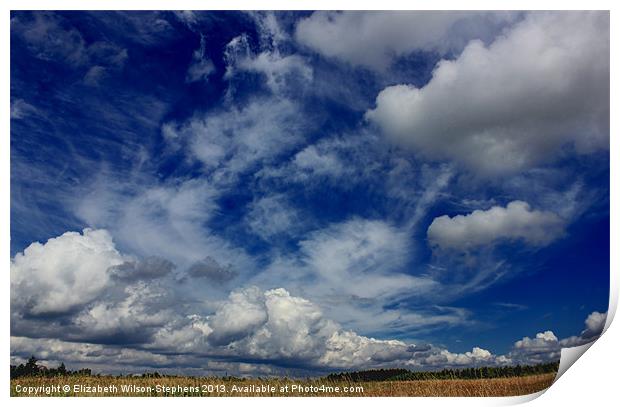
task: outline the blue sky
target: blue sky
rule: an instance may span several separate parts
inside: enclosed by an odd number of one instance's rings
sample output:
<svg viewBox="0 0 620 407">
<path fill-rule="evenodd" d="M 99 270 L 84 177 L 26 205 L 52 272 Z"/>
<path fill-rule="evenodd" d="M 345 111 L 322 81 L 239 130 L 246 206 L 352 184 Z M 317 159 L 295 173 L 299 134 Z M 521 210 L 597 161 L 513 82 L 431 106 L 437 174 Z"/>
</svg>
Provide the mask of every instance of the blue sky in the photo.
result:
<svg viewBox="0 0 620 407">
<path fill-rule="evenodd" d="M 420 369 L 555 361 L 560 347 L 587 342 L 600 333 L 607 309 L 609 285 L 609 15 L 603 12 L 314 12 L 11 12 L 11 358 L 16 364 L 33 353 L 45 361 L 109 372 L 157 370 L 197 374 L 232 372 L 240 374 L 316 374 L 324 371 L 392 366 Z"/>
</svg>

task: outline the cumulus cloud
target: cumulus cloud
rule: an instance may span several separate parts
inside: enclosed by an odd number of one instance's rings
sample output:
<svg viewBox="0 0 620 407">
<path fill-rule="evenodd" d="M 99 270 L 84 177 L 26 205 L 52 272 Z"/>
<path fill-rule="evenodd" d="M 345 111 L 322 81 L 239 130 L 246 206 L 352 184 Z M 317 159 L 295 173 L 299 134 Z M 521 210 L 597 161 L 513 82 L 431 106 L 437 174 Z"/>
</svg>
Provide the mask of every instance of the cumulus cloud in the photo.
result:
<svg viewBox="0 0 620 407">
<path fill-rule="evenodd" d="M 607 313 L 595 312 L 590 313 L 585 321 L 586 327 L 579 336 L 572 336 L 560 340 L 552 331 L 547 331 L 536 334 L 535 338 L 525 337 L 515 343 L 508 356 L 517 362 L 524 364 L 531 364 L 542 363 L 559 359 L 561 350 L 563 348 L 579 346 L 596 340 L 602 332 L 606 319 Z"/>
<path fill-rule="evenodd" d="M 111 267 L 123 264 L 125 259 L 116 249 L 109 233 L 104 230 L 84 229 L 83 233 L 68 232 L 58 237 L 49 239 L 45 244 L 33 243 L 25 249 L 23 253 L 18 253 L 11 262 L 11 277 L 12 307 L 20 309 L 29 314 L 36 315 L 51 313 L 62 313 L 87 303 L 96 298 L 106 286 L 110 277 L 107 271 Z"/>
<path fill-rule="evenodd" d="M 431 246 L 444 249 L 464 251 L 494 244 L 500 241 L 520 240 L 529 245 L 536 246 L 545 246 L 563 235 L 564 231 L 565 221 L 554 213 L 545 211 L 533 210 L 526 202 L 518 201 L 512 201 L 506 207 L 494 206 L 487 210 L 476 210 L 467 215 L 458 215 L 451 218 L 446 215 L 435 218 L 427 230 L 427 236 Z"/>
<path fill-rule="evenodd" d="M 284 289 L 261 291 L 253 286 L 232 293 L 214 314 L 206 317 L 191 316 L 187 319 L 190 324 L 173 329 L 161 328 L 151 345 L 147 344 L 139 348 L 127 343 L 112 347 L 80 342 L 69 342 L 57 339 L 41 339 L 13 336 L 11 340 L 12 360 L 22 360 L 34 353 L 48 363 L 68 362 L 70 367 L 84 365 L 105 370 L 118 370 L 120 366 L 131 369 L 165 368 L 173 366 L 186 368 L 201 367 L 201 374 L 213 368 L 210 358 L 230 361 L 230 371 L 238 370 L 245 360 L 259 361 L 281 367 L 323 371 L 335 368 L 341 369 L 388 365 L 400 360 L 407 360 L 418 355 L 427 356 L 434 351 L 430 345 L 415 345 L 396 340 L 380 340 L 358 335 L 351 331 L 344 330 L 336 323 L 324 317 L 318 307 L 305 299 L 292 296 Z M 245 373 L 260 373 L 260 370 L 246 368 Z"/>
<path fill-rule="evenodd" d="M 585 321 L 586 326 L 579 336 L 572 336 L 564 339 L 560 342 L 562 346 L 566 347 L 579 346 L 597 339 L 602 333 L 604 329 L 608 313 L 592 312 Z"/>
<path fill-rule="evenodd" d="M 208 337 L 209 342 L 215 345 L 226 345 L 244 338 L 251 334 L 259 327 L 263 326 L 268 321 L 268 314 L 265 302 L 265 295 L 255 286 L 245 290 L 231 293 L 228 301 L 219 308 L 213 316 L 209 318 L 208 324 L 212 331 Z"/>
<path fill-rule="evenodd" d="M 324 352 L 325 340 L 338 328 L 334 322 L 324 319 L 319 308 L 306 299 L 291 296 L 286 290 L 280 289 L 269 290 L 264 293 L 264 305 L 268 316 L 262 326 L 254 331 L 253 335 L 233 346 L 234 349 L 248 355 L 264 359 L 283 358 L 283 359 L 304 361 L 310 363 Z"/>
<path fill-rule="evenodd" d="M 316 369 L 359 367 L 390 363 L 430 349 L 400 341 L 376 340 L 344 329 L 336 322 L 326 317 L 317 305 L 306 299 L 294 296 L 282 288 L 264 291 L 256 287 L 236 290 L 212 309 L 206 301 L 198 302 L 191 291 L 177 292 L 174 285 L 173 264 L 161 258 L 134 259 L 118 252 L 106 230 L 86 230 L 81 234 L 69 232 L 44 244 L 35 243 L 14 258 L 11 265 L 12 332 L 14 336 L 13 355 L 17 357 L 31 351 L 41 352 L 42 343 L 53 347 L 42 354 L 47 360 L 59 360 L 67 357 L 76 363 L 94 363 L 103 369 L 109 369 L 117 354 L 94 344 L 101 344 L 128 349 L 122 352 L 140 354 L 145 363 L 162 367 L 174 361 L 165 354 L 182 352 L 199 357 L 225 358 L 231 361 L 260 360 L 278 366 L 294 366 Z M 373 233 L 367 234 L 358 229 L 359 239 L 349 242 L 350 248 L 336 248 L 350 253 L 361 252 L 352 261 L 359 266 L 368 262 L 375 245 L 386 251 L 380 241 L 392 232 L 383 225 L 366 225 Z M 108 356 L 94 357 L 95 350 Z M 343 265 L 334 269 L 338 273 L 344 272 Z"/>
<path fill-rule="evenodd" d="M 66 331 L 59 337 L 70 340 L 104 344 L 122 344 L 127 345 L 151 342 L 151 336 L 163 325 L 169 321 L 174 321 L 178 316 L 172 305 L 171 292 L 156 284 L 139 282 L 125 287 L 111 285 L 107 287 L 108 292 L 96 301 L 92 302 L 72 318 L 70 326 L 65 327 Z"/>
<path fill-rule="evenodd" d="M 410 258 L 411 244 L 407 230 L 396 227 L 386 222 L 359 218 L 354 218 L 343 222 L 338 222 L 303 235 L 298 241 L 299 251 L 277 256 L 266 268 L 252 278 L 249 282 L 262 286 L 283 286 L 321 305 L 328 316 L 341 322 L 348 328 L 364 333 L 383 332 L 399 332 L 426 329 L 436 329 L 442 326 L 464 324 L 469 316 L 461 309 L 427 307 L 426 300 L 442 287 L 432 278 L 404 271 Z M 392 307 L 386 309 L 385 304 L 396 304 L 413 298 L 417 302 L 424 301 L 424 307 Z"/>
<path fill-rule="evenodd" d="M 11 263 L 11 330 L 14 335 L 41 337 L 106 344 L 148 342 L 153 330 L 176 318 L 175 308 L 180 305 L 174 300 L 175 292 L 162 282 L 171 275 L 174 265 L 165 259 L 152 257 L 140 260 L 118 253 L 108 231 L 84 229 L 83 234 L 70 232 L 48 240 L 45 244 L 33 243 L 22 253 L 17 254 Z"/>
<path fill-rule="evenodd" d="M 325 317 L 319 307 L 306 299 L 294 296 L 282 288 L 262 292 L 255 287 L 233 292 L 227 301 L 223 302 L 217 312 L 206 319 L 209 344 L 220 347 L 208 351 L 223 356 L 267 361 L 284 366 L 298 366 L 315 369 L 354 368 L 369 366 L 380 366 L 398 361 L 405 361 L 423 353 L 432 352 L 430 345 L 420 345 L 408 344 L 398 340 L 381 340 L 359 335 L 352 331 L 341 328 L 339 324 Z"/>
<path fill-rule="evenodd" d="M 12 352 L 11 363 L 22 363 L 32 355 L 36 355 L 45 365 L 56 367 L 62 362 L 67 363 L 74 368 L 90 368 L 94 365 L 102 365 L 118 371 L 120 367 L 127 369 L 135 369 L 144 371 L 145 367 L 168 365 L 169 357 L 129 348 L 117 348 L 94 344 L 70 342 L 54 339 L 42 339 L 12 336 L 10 340 Z"/>
<path fill-rule="evenodd" d="M 586 328 L 582 331 L 581 336 L 586 339 L 593 338 L 599 336 L 602 332 L 605 326 L 606 321 L 607 317 L 607 313 L 594 312 L 589 314 L 585 322 Z"/>
<path fill-rule="evenodd" d="M 176 368 L 178 372 L 201 374 L 225 369 L 246 374 L 262 374 L 268 370 L 252 368 L 248 361 L 272 368 L 293 368 L 316 372 L 338 369 L 358 369 L 399 366 L 430 368 L 503 365 L 511 363 L 534 363 L 556 360 L 562 347 L 585 343 L 596 339 L 603 327 L 606 314 L 595 312 L 589 315 L 581 335 L 560 340 L 550 331 L 517 341 L 510 353 L 500 356 L 478 346 L 465 353 L 454 353 L 443 347 L 423 343 L 419 344 L 361 335 L 326 316 L 322 308 L 305 298 L 293 295 L 283 288 L 265 290 L 252 286 L 235 290 L 213 307 L 208 306 L 209 298 L 200 302 L 185 293 L 179 295 L 172 285 L 172 264 L 156 257 L 139 261 L 119 254 L 106 230 L 86 230 L 81 234 L 70 232 L 50 240 L 44 245 L 36 243 L 14 258 L 11 269 L 12 330 L 11 347 L 12 362 L 19 362 L 33 353 L 51 365 L 65 360 L 72 367 L 87 366 L 103 372 Z M 344 226 L 352 236 L 344 245 L 330 249 L 306 242 L 308 255 L 323 254 L 328 262 L 322 272 L 344 273 L 355 283 L 355 275 L 350 274 L 338 253 L 343 250 L 352 263 L 364 273 L 365 265 L 372 265 L 374 256 L 381 262 L 387 261 L 380 252 L 388 251 L 387 256 L 398 257 L 380 242 L 396 243 L 388 237 L 393 233 L 386 224 L 354 224 Z M 34 293 L 33 287 L 21 284 L 27 277 L 30 281 L 43 282 L 55 293 L 64 293 L 63 306 L 42 289 Z M 87 277 L 90 284 L 97 283 L 97 292 L 85 292 L 85 285 L 79 276 L 72 274 L 71 270 L 90 271 Z M 402 323 L 413 324 L 425 322 L 405 317 Z M 365 295 L 381 295 L 373 287 Z M 54 276 L 55 287 L 49 286 L 50 276 Z M 217 365 L 222 361 L 231 365 Z"/>
<path fill-rule="evenodd" d="M 404 84 L 387 87 L 377 96 L 375 109 L 366 112 L 366 118 L 379 126 L 390 140 L 413 150 L 430 159 L 453 160 L 480 174 L 493 175 L 529 168 L 557 157 L 563 147 L 569 146 L 581 154 L 609 147 L 609 14 L 605 12 L 532 12 L 488 46 L 480 41 L 471 41 L 457 59 L 438 62 L 430 82 L 420 88 Z"/>
<path fill-rule="evenodd" d="M 544 363 L 561 359 L 560 358 L 562 346 L 555 334 L 551 331 L 537 333 L 534 338 L 526 337 L 516 342 L 508 355 L 515 363 L 526 364 L 535 364 Z"/>
<path fill-rule="evenodd" d="M 381 71 L 389 67 L 393 59 L 420 50 L 446 52 L 461 48 L 467 39 L 476 38 L 487 38 L 506 22 L 515 19 L 515 15 L 508 13 L 494 13 L 423 11 L 378 11 L 368 12 L 356 11 L 330 12 L 318 11 L 298 23 L 296 27 L 295 38 L 300 43 L 327 57 Z"/>
<path fill-rule="evenodd" d="M 484 365 L 488 366 L 501 365 L 511 362 L 503 356 L 499 356 L 494 355 L 489 351 L 476 346 L 471 351 L 460 353 L 454 353 L 445 349 L 437 350 L 421 360 L 413 360 L 410 364 L 416 366 L 429 366 L 458 367 L 469 366 L 467 367 Z"/>
<path fill-rule="evenodd" d="M 216 201 L 221 195 L 221 189 L 217 189 L 210 180 L 200 178 L 168 183 L 153 183 L 148 180 L 138 183 L 128 183 L 102 176 L 102 180 L 93 182 L 91 186 L 92 190 L 82 198 L 76 210 L 77 216 L 89 225 L 108 228 L 120 245 L 132 253 L 142 257 L 156 256 L 167 259 L 177 265 L 181 271 L 209 256 L 219 263 L 232 264 L 235 270 L 245 270 L 251 267 L 252 260 L 245 252 L 204 227 L 218 209 Z"/>
</svg>

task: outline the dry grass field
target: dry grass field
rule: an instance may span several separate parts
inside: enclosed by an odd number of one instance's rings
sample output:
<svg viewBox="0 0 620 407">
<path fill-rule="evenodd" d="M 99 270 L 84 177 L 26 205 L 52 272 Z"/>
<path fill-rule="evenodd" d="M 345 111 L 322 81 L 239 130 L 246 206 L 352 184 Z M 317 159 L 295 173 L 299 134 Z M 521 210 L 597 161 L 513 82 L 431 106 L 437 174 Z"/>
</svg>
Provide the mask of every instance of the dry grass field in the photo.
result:
<svg viewBox="0 0 620 407">
<path fill-rule="evenodd" d="M 115 377 L 77 376 L 55 377 L 25 377 L 11 380 L 11 396 L 220 396 L 236 397 L 241 396 L 350 396 L 360 397 L 393 396 L 444 396 L 448 397 L 467 396 L 512 396 L 529 394 L 548 388 L 553 382 L 555 373 L 529 376 L 489 379 L 468 379 L 367 382 L 331 381 L 323 379 L 314 380 L 268 379 L 237 379 L 174 377 L 148 378 L 142 377 Z"/>
</svg>

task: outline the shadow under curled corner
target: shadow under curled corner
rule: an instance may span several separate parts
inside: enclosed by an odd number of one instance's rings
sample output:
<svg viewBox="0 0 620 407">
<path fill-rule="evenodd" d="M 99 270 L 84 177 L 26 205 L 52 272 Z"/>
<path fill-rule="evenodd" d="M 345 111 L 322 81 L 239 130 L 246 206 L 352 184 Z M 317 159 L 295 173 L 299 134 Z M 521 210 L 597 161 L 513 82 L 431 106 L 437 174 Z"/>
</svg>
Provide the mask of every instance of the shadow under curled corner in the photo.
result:
<svg viewBox="0 0 620 407">
<path fill-rule="evenodd" d="M 611 291 L 610 300 L 604 327 L 601 333 L 593 341 L 579 346 L 561 349 L 560 365 L 559 366 L 554 383 L 585 353 L 592 345 L 602 337 L 609 327 L 614 319 L 617 307 L 617 296 L 613 295 L 614 291 L 613 288 L 616 284 L 615 278 L 612 278 L 611 282 L 610 282 L 612 290 Z"/>
<path fill-rule="evenodd" d="M 520 396 L 509 397 L 506 399 L 506 403 L 501 403 L 501 405 L 517 405 L 526 403 L 534 400 L 546 393 L 571 366 L 599 339 L 597 338 L 591 342 L 578 346 L 561 349 L 560 364 L 555 378 L 553 382 L 550 386 L 543 390 L 533 393 Z"/>
<path fill-rule="evenodd" d="M 509 397 L 505 399 L 506 403 L 500 403 L 500 405 L 514 405 L 523 404 L 534 400 L 541 396 L 558 381 L 563 374 L 567 372 L 570 367 L 589 350 L 592 345 L 600 339 L 607 330 L 614 318 L 617 304 L 613 296 L 610 300 L 610 304 L 607 317 L 605 322 L 605 326 L 602 332 L 592 341 L 582 345 L 571 347 L 562 348 L 561 351 L 560 362 L 556 376 L 552 384 L 547 388 L 538 392 L 519 396 Z"/>
</svg>

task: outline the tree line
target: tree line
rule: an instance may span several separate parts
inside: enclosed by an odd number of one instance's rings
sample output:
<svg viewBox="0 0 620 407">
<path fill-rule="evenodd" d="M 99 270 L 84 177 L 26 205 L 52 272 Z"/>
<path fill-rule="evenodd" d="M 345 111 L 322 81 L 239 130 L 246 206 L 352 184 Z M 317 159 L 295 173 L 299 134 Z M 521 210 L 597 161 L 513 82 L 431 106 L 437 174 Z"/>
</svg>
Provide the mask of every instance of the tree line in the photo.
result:
<svg viewBox="0 0 620 407">
<path fill-rule="evenodd" d="M 550 373 L 557 373 L 559 366 L 559 361 L 549 363 L 534 365 L 521 365 L 494 367 L 476 367 L 460 369 L 444 369 L 440 371 L 412 371 L 405 369 L 379 369 L 360 371 L 338 373 L 334 373 L 326 376 L 326 380 L 337 381 L 365 382 L 370 381 L 399 381 L 422 380 L 468 379 L 484 379 L 536 375 Z"/>
<path fill-rule="evenodd" d="M 74 371 L 67 370 L 63 362 L 56 368 L 50 368 L 37 364 L 38 360 L 32 355 L 25 364 L 13 365 L 10 366 L 10 379 L 27 376 L 40 376 L 45 377 L 74 375 L 87 376 L 91 375 L 91 369 L 82 369 Z"/>
</svg>

